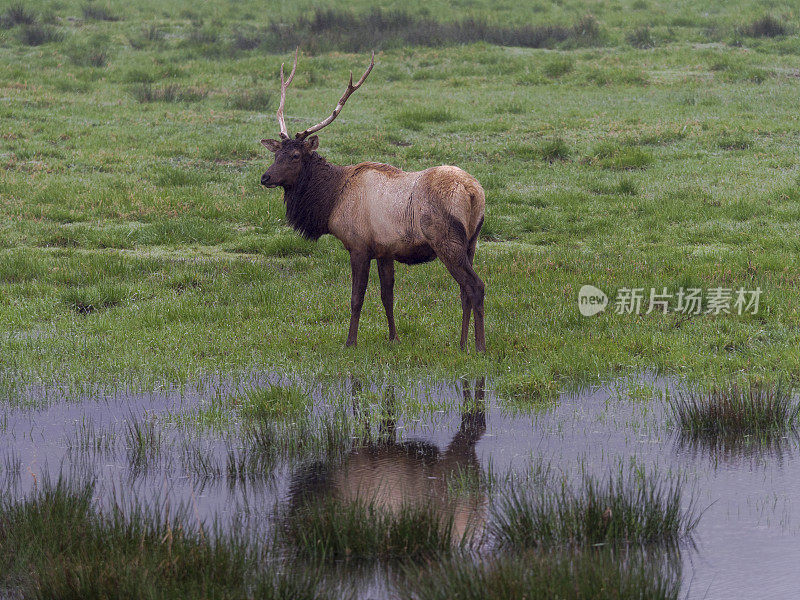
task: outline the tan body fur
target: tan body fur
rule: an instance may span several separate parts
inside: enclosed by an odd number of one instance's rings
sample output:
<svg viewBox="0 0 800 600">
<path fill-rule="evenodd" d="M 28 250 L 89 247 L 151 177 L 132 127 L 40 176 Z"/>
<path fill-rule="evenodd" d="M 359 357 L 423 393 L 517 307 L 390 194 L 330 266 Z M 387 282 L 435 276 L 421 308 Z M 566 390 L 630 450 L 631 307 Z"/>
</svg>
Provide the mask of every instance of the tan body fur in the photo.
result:
<svg viewBox="0 0 800 600">
<path fill-rule="evenodd" d="M 349 251 L 354 249 L 365 250 L 376 259 L 390 258 L 402 262 L 420 262 L 419 257 L 434 258 L 433 245 L 442 237 L 440 232 L 451 225 L 443 216 L 450 215 L 463 225 L 468 239 L 472 239 L 483 218 L 485 201 L 483 189 L 474 177 L 455 166 L 440 166 L 416 172 L 405 172 L 391 166 L 378 163 L 364 163 L 344 168 L 350 171 L 338 204 L 329 219 L 329 230 Z"/>
</svg>

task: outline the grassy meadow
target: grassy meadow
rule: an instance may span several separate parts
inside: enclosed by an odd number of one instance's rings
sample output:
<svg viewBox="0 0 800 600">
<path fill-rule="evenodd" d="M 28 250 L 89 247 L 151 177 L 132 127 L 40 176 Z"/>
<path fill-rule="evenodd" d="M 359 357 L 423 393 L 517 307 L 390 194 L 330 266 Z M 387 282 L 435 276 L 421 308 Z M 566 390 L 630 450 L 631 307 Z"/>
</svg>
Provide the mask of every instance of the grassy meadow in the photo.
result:
<svg viewBox="0 0 800 600">
<path fill-rule="evenodd" d="M 5 397 L 34 382 L 78 391 L 89 382 L 145 389 L 255 368 L 336 377 L 344 373 L 412 379 L 478 372 L 493 377 L 498 387 L 526 394 L 557 389 L 571 378 L 594 378 L 627 368 L 650 368 L 710 381 L 738 373 L 795 379 L 800 361 L 798 318 L 798 121 L 795 115 L 800 42 L 793 34 L 798 15 L 789 3 L 672 3 L 639 0 L 623 3 L 463 4 L 458 10 L 443 3 L 398 4 L 379 13 L 356 1 L 347 14 L 306 2 L 272 8 L 256 3 L 107 3 L 33 2 L 5 7 L 0 32 L 0 162 L 0 381 Z M 289 128 L 301 129 L 327 115 L 343 88 L 348 72 L 367 65 L 364 29 L 378 52 L 373 75 L 321 137 L 321 153 L 333 162 L 382 161 L 411 171 L 446 162 L 460 166 L 479 178 L 487 193 L 486 220 L 477 255 L 477 270 L 487 283 L 487 356 L 467 356 L 458 350 L 459 289 L 440 263 L 398 268 L 395 298 L 400 345 L 389 345 L 373 267 L 357 349 L 343 349 L 349 313 L 350 275 L 346 252 L 329 236 L 310 244 L 286 227 L 281 192 L 257 185 L 271 158 L 257 140 L 277 135 L 278 68 L 298 42 L 303 52 L 286 110 Z M 622 287 L 760 287 L 763 291 L 758 315 L 617 315 L 610 310 L 589 319 L 578 314 L 577 290 L 589 282 L 610 294 Z"/>
<path fill-rule="evenodd" d="M 665 0 L 493 2 L 487 0 L 371 2 L 231 2 L 35 0 L 0 4 L 0 398 L 0 433 L 8 427 L 8 414 L 109 389 L 129 394 L 284 375 L 317 384 L 365 381 L 365 399 L 376 381 L 410 389 L 421 381 L 485 378 L 490 391 L 522 408 L 583 382 L 647 371 L 711 391 L 671 398 L 672 416 L 690 448 L 739 451 L 743 435 L 749 450 L 795 433 L 798 411 L 790 391 L 800 378 L 800 120 L 796 112 L 800 74 L 800 12 L 789 1 L 669 2 Z M 98 476 L 35 482 L 23 500 L 4 493 L 28 475 L 11 452 L 0 466 L 0 595 L 41 598 L 130 597 L 328 597 L 312 569 L 289 569 L 272 550 L 295 544 L 287 556 L 312 563 L 367 556 L 403 563 L 389 574 L 408 598 L 433 598 L 514 597 L 535 587 L 546 597 L 679 598 L 679 576 L 652 569 L 667 549 L 695 529 L 697 518 L 682 479 L 625 476 L 501 490 L 488 513 L 500 554 L 492 561 L 477 559 L 438 516 L 407 506 L 398 518 L 368 502 L 344 505 L 330 499 L 306 507 L 306 517 L 260 542 L 204 528 L 189 506 L 164 514 L 144 503 L 104 512 L 92 502 Z M 278 134 L 279 69 L 298 45 L 301 59 L 284 110 L 289 128 L 299 131 L 329 114 L 352 71 L 362 73 L 374 48 L 376 67 L 333 125 L 320 134 L 320 154 L 339 165 L 378 160 L 410 171 L 451 163 L 473 174 L 486 190 L 486 213 L 475 268 L 486 283 L 487 354 L 459 351 L 459 287 L 439 262 L 397 269 L 394 305 L 400 343 L 390 344 L 373 264 L 356 348 L 343 348 L 351 309 L 349 255 L 333 237 L 308 242 L 287 227 L 281 191 L 258 184 L 272 157 L 258 141 Z M 295 384 L 253 388 L 170 415 L 129 415 L 117 432 L 82 422 L 63 444 L 74 454 L 102 458 L 123 448 L 136 476 L 181 472 L 188 479 L 264 486 L 280 458 L 341 458 L 356 445 L 349 398 L 338 398 L 341 421 L 312 420 L 312 397 Z M 762 290 L 757 314 L 615 314 L 614 294 L 629 287 L 649 289 L 720 288 Z M 584 283 L 603 289 L 612 303 L 598 316 L 580 316 L 577 297 Z M 192 443 L 210 431 L 225 441 L 228 462 L 215 464 L 210 447 Z M 639 548 L 619 561 L 616 543 Z"/>
</svg>

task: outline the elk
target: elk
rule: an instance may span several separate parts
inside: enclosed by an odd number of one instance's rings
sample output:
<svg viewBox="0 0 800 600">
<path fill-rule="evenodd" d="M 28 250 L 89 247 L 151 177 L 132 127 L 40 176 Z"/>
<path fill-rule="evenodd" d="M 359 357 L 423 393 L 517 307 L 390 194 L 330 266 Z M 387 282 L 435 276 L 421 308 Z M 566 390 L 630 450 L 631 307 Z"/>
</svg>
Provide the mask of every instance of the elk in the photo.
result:
<svg viewBox="0 0 800 600">
<path fill-rule="evenodd" d="M 336 119 L 350 95 L 362 85 L 374 67 L 374 51 L 368 68 L 354 86 L 352 72 L 346 89 L 332 113 L 325 119 L 290 138 L 283 114 L 287 89 L 296 73 L 298 51 L 289 78 L 284 80 L 284 64 L 280 69 L 281 91 L 277 117 L 280 128 L 280 140 L 265 139 L 260 142 L 274 154 L 274 162 L 261 177 L 261 184 L 267 188 L 282 187 L 288 223 L 304 237 L 315 240 L 325 234 L 331 234 L 340 240 L 349 253 L 352 275 L 351 316 L 346 346 L 356 345 L 358 325 L 372 259 L 377 261 L 382 300 L 388 321 L 390 341 L 398 340 L 393 313 L 394 297 L 394 261 L 412 265 L 440 259 L 460 287 L 462 308 L 461 349 L 466 349 L 471 314 L 474 313 L 475 350 L 485 353 L 484 312 L 484 284 L 473 268 L 476 245 L 484 217 L 485 196 L 482 187 L 474 177 L 455 166 L 439 166 L 416 172 L 405 172 L 391 165 L 373 162 L 342 166 L 329 163 L 316 152 L 319 145 L 318 132 Z"/>
</svg>

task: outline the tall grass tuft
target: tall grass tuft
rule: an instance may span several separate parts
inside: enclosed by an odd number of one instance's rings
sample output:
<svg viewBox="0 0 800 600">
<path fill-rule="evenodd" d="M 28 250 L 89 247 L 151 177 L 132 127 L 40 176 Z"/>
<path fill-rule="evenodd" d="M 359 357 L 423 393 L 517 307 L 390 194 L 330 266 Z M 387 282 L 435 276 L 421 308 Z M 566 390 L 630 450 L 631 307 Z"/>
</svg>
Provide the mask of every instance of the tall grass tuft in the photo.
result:
<svg viewBox="0 0 800 600">
<path fill-rule="evenodd" d="M 736 383 L 725 387 L 714 388 L 706 392 L 683 392 L 668 397 L 668 406 L 680 427 L 685 430 L 715 434 L 738 433 L 757 433 L 771 431 L 786 432 L 796 424 L 800 413 L 800 402 L 794 396 L 792 388 L 779 384 L 753 383 L 745 387 Z"/>
<path fill-rule="evenodd" d="M 29 11 L 23 3 L 16 3 L 7 7 L 4 12 L 0 15 L 0 28 L 5 29 L 9 29 L 18 25 L 34 25 L 37 20 L 35 13 Z"/>
<path fill-rule="evenodd" d="M 236 89 L 227 99 L 227 106 L 233 109 L 263 112 L 269 110 L 272 106 L 272 95 L 263 88 Z"/>
<path fill-rule="evenodd" d="M 331 50 L 362 51 L 367 49 L 409 46 L 440 46 L 481 42 L 500 45 L 539 48 L 591 46 L 602 44 L 604 36 L 596 19 L 591 16 L 583 17 L 571 26 L 554 24 L 540 25 L 521 24 L 515 27 L 503 27 L 472 18 L 454 22 L 440 22 L 430 18 L 417 16 L 404 12 L 376 8 L 365 14 L 356 14 L 335 9 L 320 9 L 308 16 L 302 16 L 291 24 L 275 23 L 266 29 L 263 45 L 273 50 L 283 51 L 292 49 L 301 43 L 315 51 Z"/>
<path fill-rule="evenodd" d="M 11 586 L 25 598 L 169 598 L 220 597 L 236 599 L 253 598 L 320 598 L 316 582 L 305 573 L 277 574 L 265 568 L 262 553 L 243 537 L 207 530 L 187 507 L 145 507 L 133 501 L 123 508 L 117 505 L 107 514 L 100 514 L 93 506 L 94 484 L 71 484 L 59 479 L 55 484 L 46 479 L 30 496 L 17 504 L 7 499 L 0 500 L 0 586 Z"/>
<path fill-rule="evenodd" d="M 396 119 L 402 127 L 416 131 L 422 130 L 426 124 L 435 123 L 437 124 L 449 122 L 457 118 L 453 112 L 445 108 L 422 107 L 404 109 L 396 115 Z"/>
<path fill-rule="evenodd" d="M 511 487 L 501 492 L 493 507 L 489 531 L 500 546 L 514 549 L 560 546 L 589 546 L 597 544 L 637 544 L 660 542 L 671 544 L 690 534 L 697 524 L 693 500 L 684 508 L 683 480 L 673 477 L 663 478 L 621 469 L 601 479 L 585 474 L 579 484 L 572 486 L 562 481 L 559 486 L 548 481 L 531 489 Z"/>
<path fill-rule="evenodd" d="M 205 98 L 208 94 L 207 89 L 190 86 L 182 86 L 178 84 L 170 84 L 162 86 L 154 86 L 147 82 L 134 85 L 130 88 L 130 92 L 134 99 L 141 103 L 160 102 L 196 102 Z"/>
<path fill-rule="evenodd" d="M 430 506 L 404 505 L 395 510 L 390 510 L 375 503 L 362 500 L 347 502 L 328 496 L 320 498 L 309 499 L 289 513 L 281 534 L 282 539 L 295 554 L 305 559 L 329 561 L 353 558 L 358 559 L 401 559 L 420 560 L 452 552 L 455 543 L 452 517 L 447 517 Z"/>
<path fill-rule="evenodd" d="M 585 552 L 580 554 L 528 553 L 516 556 L 507 556 L 480 562 L 467 559 L 455 559 L 443 562 L 422 571 L 407 569 L 403 580 L 402 597 L 417 600 L 497 600 L 522 597 L 528 600 L 620 600 L 627 599 L 678 600 L 681 586 L 678 570 L 665 568 L 642 557 L 620 557 L 608 552 Z"/>
<path fill-rule="evenodd" d="M 107 6 L 103 6 L 90 2 L 83 5 L 82 12 L 85 19 L 90 20 L 98 20 L 112 22 L 118 21 L 120 18 L 113 14 Z"/>
<path fill-rule="evenodd" d="M 126 300 L 128 296 L 128 290 L 123 286 L 107 283 L 82 287 L 71 287 L 64 291 L 61 296 L 62 300 L 69 308 L 82 315 L 87 315 L 96 311 L 117 306 Z"/>
<path fill-rule="evenodd" d="M 78 66 L 95 67 L 103 67 L 107 65 L 110 55 L 110 51 L 108 45 L 108 40 L 103 36 L 96 36 L 83 42 L 72 44 L 64 51 L 73 63 Z"/>
<path fill-rule="evenodd" d="M 247 418 L 251 420 L 266 420 L 281 417 L 292 417 L 305 413 L 311 403 L 310 397 L 297 387 L 291 386 L 269 386 L 261 388 L 254 388 L 247 391 L 234 401 L 241 405 L 240 412 Z"/>
<path fill-rule="evenodd" d="M 750 37 L 775 37 L 787 35 L 791 33 L 791 29 L 785 23 L 770 15 L 765 15 L 749 24 L 739 27 L 737 31 L 741 34 Z"/>
<path fill-rule="evenodd" d="M 647 26 L 637 28 L 626 36 L 628 43 L 633 47 L 639 49 L 650 49 L 656 47 L 656 42 L 652 36 L 650 28 Z"/>
<path fill-rule="evenodd" d="M 49 26 L 36 23 L 28 25 L 23 25 L 19 30 L 17 35 L 20 43 L 30 46 L 38 46 L 53 42 L 58 42 L 64 40 L 64 35 L 62 31 L 56 28 Z"/>
</svg>

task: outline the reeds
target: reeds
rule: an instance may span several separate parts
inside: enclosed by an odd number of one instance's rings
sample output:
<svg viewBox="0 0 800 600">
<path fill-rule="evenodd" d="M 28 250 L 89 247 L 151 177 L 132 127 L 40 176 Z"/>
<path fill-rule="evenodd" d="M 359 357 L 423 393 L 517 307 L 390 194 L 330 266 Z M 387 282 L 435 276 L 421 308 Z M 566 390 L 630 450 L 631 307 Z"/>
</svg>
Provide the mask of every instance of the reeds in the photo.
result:
<svg viewBox="0 0 800 600">
<path fill-rule="evenodd" d="M 792 388 L 779 383 L 754 383 L 743 385 L 734 383 L 726 386 L 716 387 L 704 392 L 685 390 L 667 397 L 667 409 L 679 428 L 679 442 L 686 447 L 711 451 L 716 455 L 730 456 L 745 453 L 750 450 L 780 451 L 784 441 L 797 438 L 796 426 L 800 415 L 800 401 L 795 397 Z"/>
<path fill-rule="evenodd" d="M 169 508 L 165 506 L 146 507 L 136 503 L 123 509 L 118 504 L 107 514 L 98 513 L 93 504 L 94 487 L 92 483 L 70 484 L 60 479 L 55 483 L 45 480 L 34 494 L 21 502 L 0 501 L 0 585 L 12 585 L 25 598 L 182 598 L 199 597 L 250 598 L 317 598 L 321 597 L 315 579 L 306 573 L 289 571 L 279 574 L 264 565 L 260 551 L 242 536 L 221 533 L 198 523 L 186 507 Z"/>
<path fill-rule="evenodd" d="M 521 549 L 526 548 L 563 546 L 583 547 L 600 544 L 630 544 L 673 543 L 690 534 L 697 524 L 693 501 L 684 502 L 683 480 L 674 476 L 662 477 L 621 469 L 602 478 L 585 474 L 577 485 L 547 481 L 523 488 L 509 487 L 502 491 L 494 505 L 489 528 L 490 534 L 501 547 Z"/>
<path fill-rule="evenodd" d="M 394 511 L 370 500 L 343 501 L 330 496 L 306 500 L 288 514 L 281 536 L 284 542 L 299 556 L 306 559 L 329 561 L 345 559 L 403 559 L 420 560 L 452 552 L 454 541 L 453 519 L 428 505 L 405 504 Z"/>
<path fill-rule="evenodd" d="M 575 554 L 529 553 L 513 556 L 506 555 L 489 561 L 478 561 L 459 559 L 450 560 L 420 574 L 409 570 L 406 574 L 402 597 L 418 600 L 488 600 L 518 598 L 529 600 L 618 600 L 628 599 L 677 600 L 680 592 L 680 579 L 674 569 L 665 569 L 640 557 L 624 559 L 612 553 L 592 551 Z"/>
</svg>

